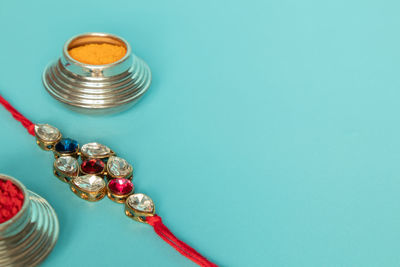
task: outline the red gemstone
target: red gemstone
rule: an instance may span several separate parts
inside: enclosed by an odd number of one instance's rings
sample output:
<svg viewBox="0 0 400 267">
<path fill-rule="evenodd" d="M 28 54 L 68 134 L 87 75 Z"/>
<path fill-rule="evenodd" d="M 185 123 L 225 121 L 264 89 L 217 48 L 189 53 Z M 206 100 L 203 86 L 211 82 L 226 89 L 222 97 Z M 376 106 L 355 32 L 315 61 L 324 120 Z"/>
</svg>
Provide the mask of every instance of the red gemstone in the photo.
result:
<svg viewBox="0 0 400 267">
<path fill-rule="evenodd" d="M 108 186 L 108 187 L 113 194 L 120 195 L 125 195 L 131 193 L 133 189 L 133 184 L 129 179 L 121 178 L 117 178 L 109 181 Z"/>
<path fill-rule="evenodd" d="M 84 173 L 90 174 L 94 174 L 102 172 L 104 169 L 104 162 L 98 159 L 89 159 L 91 160 L 86 160 L 81 164 L 81 168 Z"/>
</svg>

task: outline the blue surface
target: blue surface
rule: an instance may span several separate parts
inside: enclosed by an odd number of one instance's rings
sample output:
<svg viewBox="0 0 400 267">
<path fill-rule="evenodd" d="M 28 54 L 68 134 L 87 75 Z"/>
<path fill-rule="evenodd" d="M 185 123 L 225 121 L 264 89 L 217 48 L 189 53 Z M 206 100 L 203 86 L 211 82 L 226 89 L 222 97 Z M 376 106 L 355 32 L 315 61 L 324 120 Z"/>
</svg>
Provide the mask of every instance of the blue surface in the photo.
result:
<svg viewBox="0 0 400 267">
<path fill-rule="evenodd" d="M 1 40 L 0 45 L 0 92 L 33 121 L 53 124 L 66 135 L 82 143 L 100 141 L 134 164 L 136 190 L 150 195 L 156 203 L 158 212 L 173 232 L 208 257 L 223 266 L 399 266 L 400 214 L 400 131 L 399 122 L 400 75 L 399 1 L 310 0 L 260 1 L 103 1 L 3 1 L 0 5 Z M 42 266 L 194 266 L 158 238 L 149 226 L 132 221 L 123 214 L 122 207 L 106 199 L 95 204 L 82 201 L 52 175 L 52 155 L 40 150 L 29 135 L 1 108 L 1 172 L 17 177 L 29 188 L 48 199 L 59 215 L 61 230 L 58 246 Z M 121 35 L 131 43 L 134 52 L 149 64 L 153 73 L 153 83 L 148 93 L 133 109 L 116 115 L 93 117 L 71 112 L 50 97 L 41 86 L 41 75 L 45 65 L 59 55 L 65 41 L 75 34 L 89 31 L 103 31 Z"/>
</svg>

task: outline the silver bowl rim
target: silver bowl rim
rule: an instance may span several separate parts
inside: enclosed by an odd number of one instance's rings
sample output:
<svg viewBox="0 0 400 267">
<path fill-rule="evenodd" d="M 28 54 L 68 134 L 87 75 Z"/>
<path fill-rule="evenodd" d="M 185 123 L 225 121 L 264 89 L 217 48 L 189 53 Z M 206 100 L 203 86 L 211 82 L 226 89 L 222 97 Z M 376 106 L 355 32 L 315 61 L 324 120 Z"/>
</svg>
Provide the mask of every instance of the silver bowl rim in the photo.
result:
<svg viewBox="0 0 400 267">
<path fill-rule="evenodd" d="M 76 64 L 82 67 L 88 67 L 96 69 L 108 68 L 119 64 L 126 60 L 131 54 L 131 47 L 129 43 L 123 38 L 114 34 L 101 32 L 88 32 L 84 33 L 78 34 L 67 40 L 68 41 L 64 44 L 63 51 L 63 56 L 69 61 L 71 61 Z M 109 37 L 120 40 L 126 47 L 126 52 L 124 56 L 120 59 L 117 61 L 108 64 L 98 65 L 87 64 L 76 60 L 69 55 L 68 48 L 69 46 L 72 41 L 78 38 L 84 37 L 86 36 L 90 36 Z"/>
</svg>

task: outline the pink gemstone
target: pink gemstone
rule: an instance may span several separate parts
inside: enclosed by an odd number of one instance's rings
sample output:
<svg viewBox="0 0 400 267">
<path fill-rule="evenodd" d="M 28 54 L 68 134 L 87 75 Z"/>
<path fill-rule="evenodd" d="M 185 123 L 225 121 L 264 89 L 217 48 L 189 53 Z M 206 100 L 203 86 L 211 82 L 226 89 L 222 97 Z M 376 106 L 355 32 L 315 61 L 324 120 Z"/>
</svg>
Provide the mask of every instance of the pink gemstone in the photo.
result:
<svg viewBox="0 0 400 267">
<path fill-rule="evenodd" d="M 121 178 L 116 178 L 109 181 L 108 186 L 108 187 L 113 194 L 120 195 L 125 195 L 131 193 L 133 190 L 133 184 L 129 179 Z"/>
</svg>

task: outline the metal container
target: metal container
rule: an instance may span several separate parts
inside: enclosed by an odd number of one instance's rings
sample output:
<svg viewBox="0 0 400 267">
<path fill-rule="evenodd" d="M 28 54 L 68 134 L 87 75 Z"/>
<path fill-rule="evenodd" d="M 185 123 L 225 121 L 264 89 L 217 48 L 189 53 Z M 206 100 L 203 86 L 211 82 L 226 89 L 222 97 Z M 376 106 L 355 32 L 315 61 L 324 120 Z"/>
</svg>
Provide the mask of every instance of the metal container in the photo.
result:
<svg viewBox="0 0 400 267">
<path fill-rule="evenodd" d="M 122 38 L 115 35 L 104 33 L 86 33 L 73 37 L 64 44 L 62 56 L 56 61 L 48 65 L 43 74 L 43 80 L 44 86 L 51 96 L 73 108 L 75 110 L 87 113 L 98 113 L 102 114 L 121 110 L 131 106 L 146 92 L 150 85 L 151 81 L 151 72 L 147 64 L 132 53 L 129 43 Z M 110 64 L 100 65 L 91 65 L 80 62 L 72 58 L 69 53 L 70 49 L 87 44 L 92 44 L 95 43 L 105 43 L 123 46 L 127 49 L 125 56 L 119 60 Z"/>
<path fill-rule="evenodd" d="M 0 266 L 4 267 L 35 266 L 44 260 L 47 255 L 51 252 L 57 241 L 59 232 L 59 225 L 57 217 L 53 209 L 45 199 L 34 193 L 26 189 L 23 184 L 14 178 L 0 173 L 0 180 L 9 180 L 23 192 L 24 196 L 24 202 L 20 211 L 12 218 L 5 222 L 0 224 Z"/>
</svg>

